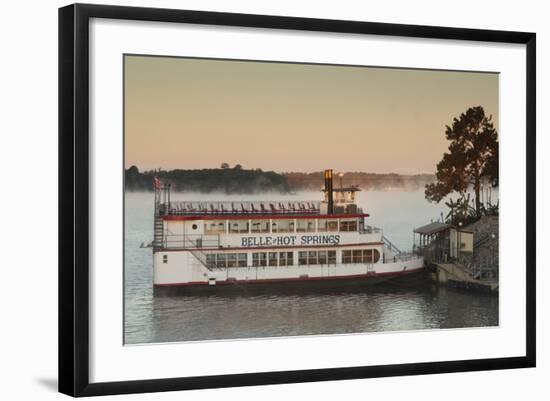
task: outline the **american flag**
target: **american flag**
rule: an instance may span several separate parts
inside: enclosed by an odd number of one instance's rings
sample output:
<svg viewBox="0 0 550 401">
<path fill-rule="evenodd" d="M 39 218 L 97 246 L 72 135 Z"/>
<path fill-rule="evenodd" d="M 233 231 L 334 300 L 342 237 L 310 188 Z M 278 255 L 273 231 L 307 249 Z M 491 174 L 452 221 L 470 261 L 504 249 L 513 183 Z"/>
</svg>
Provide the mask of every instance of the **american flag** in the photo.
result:
<svg viewBox="0 0 550 401">
<path fill-rule="evenodd" d="M 161 189 L 162 183 L 158 177 L 156 175 L 154 178 L 154 188 L 157 190 Z"/>
</svg>

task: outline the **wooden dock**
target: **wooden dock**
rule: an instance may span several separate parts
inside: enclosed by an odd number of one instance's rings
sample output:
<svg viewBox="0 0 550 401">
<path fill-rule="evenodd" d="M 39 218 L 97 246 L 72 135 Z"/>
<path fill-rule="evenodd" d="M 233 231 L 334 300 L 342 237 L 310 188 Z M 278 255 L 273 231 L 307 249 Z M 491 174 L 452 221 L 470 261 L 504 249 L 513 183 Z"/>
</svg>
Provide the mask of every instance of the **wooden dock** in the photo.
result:
<svg viewBox="0 0 550 401">
<path fill-rule="evenodd" d="M 465 267 L 459 264 L 453 263 L 435 263 L 430 266 L 431 268 L 432 277 L 439 283 L 453 287 L 472 290 L 476 290 L 495 293 L 498 292 L 498 281 L 494 280 L 478 279 L 472 276 L 471 272 Z"/>
</svg>

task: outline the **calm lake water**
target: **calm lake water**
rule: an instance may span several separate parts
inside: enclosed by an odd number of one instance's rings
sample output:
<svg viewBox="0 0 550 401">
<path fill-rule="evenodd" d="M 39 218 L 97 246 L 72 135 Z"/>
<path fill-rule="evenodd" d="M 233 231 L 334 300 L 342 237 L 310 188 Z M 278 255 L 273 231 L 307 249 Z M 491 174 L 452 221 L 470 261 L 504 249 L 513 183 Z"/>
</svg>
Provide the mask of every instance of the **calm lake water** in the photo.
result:
<svg viewBox="0 0 550 401">
<path fill-rule="evenodd" d="M 152 248 L 140 248 L 140 244 L 151 242 L 153 229 L 153 193 L 128 193 L 126 197 L 125 268 L 125 343 L 130 344 L 183 341 L 327 334 L 446 328 L 482 327 L 498 325 L 498 297 L 494 296 L 439 287 L 422 278 L 413 283 L 390 282 L 354 291 L 339 289 L 320 292 L 301 291 L 269 292 L 253 294 L 209 295 L 178 297 L 153 297 Z M 445 206 L 431 204 L 425 201 L 423 192 L 377 191 L 359 192 L 358 204 L 371 216 L 366 220 L 367 224 L 383 228 L 386 236 L 402 250 L 411 250 L 414 228 L 440 218 Z M 172 194 L 172 200 L 237 200 L 320 199 L 320 193 L 311 192 L 287 196 L 269 194 L 250 196 L 207 195 L 201 194 Z"/>
</svg>

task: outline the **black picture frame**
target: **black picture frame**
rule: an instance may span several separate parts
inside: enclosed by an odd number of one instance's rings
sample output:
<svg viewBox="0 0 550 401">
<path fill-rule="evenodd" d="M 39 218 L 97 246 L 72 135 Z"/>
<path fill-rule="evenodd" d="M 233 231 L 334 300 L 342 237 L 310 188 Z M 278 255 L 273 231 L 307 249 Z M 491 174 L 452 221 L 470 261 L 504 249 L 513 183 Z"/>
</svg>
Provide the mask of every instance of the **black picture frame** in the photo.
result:
<svg viewBox="0 0 550 401">
<path fill-rule="evenodd" d="M 534 367 L 536 363 L 535 311 L 536 249 L 535 159 L 536 81 L 536 34 L 531 33 L 364 22 L 258 15 L 97 5 L 74 4 L 59 9 L 59 302 L 59 391 L 72 396 L 86 396 L 244 386 L 412 375 Z M 88 221 L 89 213 L 89 99 L 89 22 L 91 18 L 150 21 L 230 26 L 393 36 L 524 44 L 526 48 L 526 150 L 527 154 L 526 179 L 526 256 L 526 354 L 520 357 L 403 364 L 237 374 L 94 383 L 89 381 L 89 225 Z"/>
</svg>

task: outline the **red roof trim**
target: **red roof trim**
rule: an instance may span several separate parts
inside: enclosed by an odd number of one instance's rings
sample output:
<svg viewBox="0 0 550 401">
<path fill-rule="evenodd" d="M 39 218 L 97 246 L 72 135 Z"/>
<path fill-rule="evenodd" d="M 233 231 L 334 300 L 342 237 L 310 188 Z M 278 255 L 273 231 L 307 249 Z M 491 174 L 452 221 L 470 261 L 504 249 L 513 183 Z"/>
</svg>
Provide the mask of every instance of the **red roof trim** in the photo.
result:
<svg viewBox="0 0 550 401">
<path fill-rule="evenodd" d="M 323 219 L 330 218 L 334 219 L 341 218 L 350 218 L 369 217 L 369 214 L 364 213 L 362 214 L 330 214 L 292 215 L 270 214 L 259 214 L 255 215 L 251 214 L 233 215 L 174 215 L 162 216 L 163 220 L 173 221 L 182 220 L 257 220 L 280 219 Z"/>
</svg>

